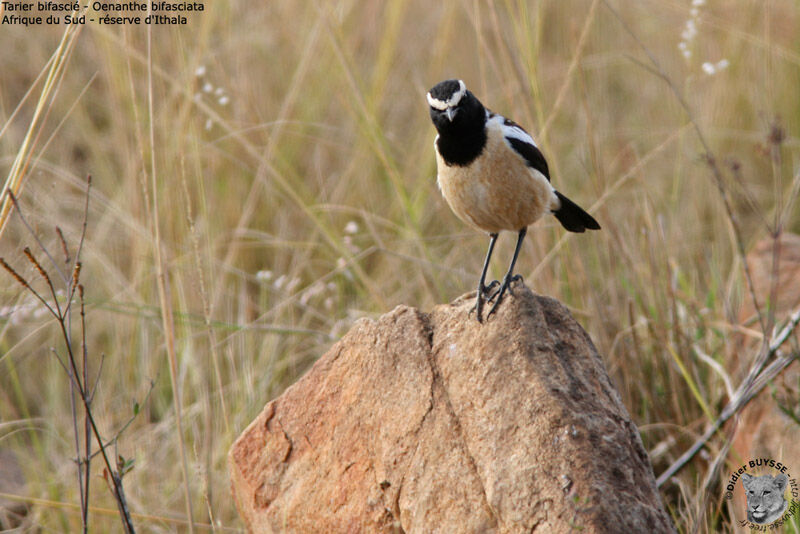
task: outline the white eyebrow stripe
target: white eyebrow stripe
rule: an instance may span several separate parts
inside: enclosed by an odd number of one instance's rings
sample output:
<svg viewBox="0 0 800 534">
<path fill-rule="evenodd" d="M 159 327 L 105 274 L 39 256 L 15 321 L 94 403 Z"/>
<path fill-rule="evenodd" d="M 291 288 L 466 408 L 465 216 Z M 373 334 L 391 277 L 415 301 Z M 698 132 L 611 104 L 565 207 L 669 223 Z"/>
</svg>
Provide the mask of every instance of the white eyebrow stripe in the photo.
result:
<svg viewBox="0 0 800 534">
<path fill-rule="evenodd" d="M 461 99 L 466 93 L 466 86 L 462 80 L 458 80 L 459 84 L 459 90 L 450 97 L 446 102 L 435 98 L 431 96 L 429 91 L 426 96 L 429 105 L 435 109 L 443 111 L 450 107 L 454 107 L 457 106 Z"/>
<path fill-rule="evenodd" d="M 466 87 L 463 81 L 459 79 L 459 90 L 451 98 L 448 102 L 450 106 L 456 106 L 459 102 L 466 92 Z"/>
<path fill-rule="evenodd" d="M 442 111 L 448 108 L 448 102 L 444 102 L 432 97 L 430 93 L 427 93 L 427 100 L 430 106 L 436 109 Z"/>
</svg>

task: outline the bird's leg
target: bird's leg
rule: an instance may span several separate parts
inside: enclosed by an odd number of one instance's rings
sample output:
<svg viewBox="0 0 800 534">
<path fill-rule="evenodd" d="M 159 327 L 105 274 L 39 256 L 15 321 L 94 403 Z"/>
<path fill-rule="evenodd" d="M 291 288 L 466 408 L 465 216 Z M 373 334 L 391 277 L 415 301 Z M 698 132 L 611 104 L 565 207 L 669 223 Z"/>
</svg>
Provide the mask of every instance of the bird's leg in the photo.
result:
<svg viewBox="0 0 800 534">
<path fill-rule="evenodd" d="M 497 299 L 494 303 L 487 316 L 491 316 L 495 312 L 501 301 L 506 291 L 511 291 L 510 286 L 511 282 L 521 279 L 520 275 L 514 276 L 513 273 L 514 267 L 518 257 L 521 247 L 523 241 L 527 231 L 527 226 L 519 231 L 515 251 L 508 270 L 499 289 L 489 298 L 489 302 L 496 298 Z"/>
<path fill-rule="evenodd" d="M 471 309 L 476 311 L 477 320 L 482 323 L 482 311 L 484 294 L 488 289 L 485 285 L 485 279 L 495 243 L 498 236 L 497 232 L 490 235 L 490 241 L 487 253 L 479 281 L 475 306 Z M 489 287 L 493 287 L 497 282 L 493 280 Z"/>
</svg>

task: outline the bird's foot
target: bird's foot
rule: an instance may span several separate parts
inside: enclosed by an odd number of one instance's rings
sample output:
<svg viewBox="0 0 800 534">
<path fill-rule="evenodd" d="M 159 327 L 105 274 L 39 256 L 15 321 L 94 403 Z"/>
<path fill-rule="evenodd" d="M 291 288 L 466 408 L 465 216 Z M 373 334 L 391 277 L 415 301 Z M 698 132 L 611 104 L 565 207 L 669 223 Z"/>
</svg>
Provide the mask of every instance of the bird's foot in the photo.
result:
<svg viewBox="0 0 800 534">
<path fill-rule="evenodd" d="M 484 294 L 485 290 L 483 291 L 478 291 L 476 298 L 476 302 L 474 306 L 470 309 L 469 314 L 470 316 L 474 312 L 476 313 L 476 317 L 479 323 L 483 323 L 482 312 L 484 301 Z"/>
<path fill-rule="evenodd" d="M 507 292 L 513 295 L 513 291 L 511 285 L 513 282 L 523 281 L 523 277 L 518 274 L 508 278 L 509 277 L 504 278 L 502 286 L 496 290 L 488 297 L 487 302 L 492 302 L 496 298 L 502 298 L 503 293 Z"/>
<path fill-rule="evenodd" d="M 499 286 L 500 282 L 498 280 L 494 280 L 487 285 L 480 288 L 477 292 L 475 305 L 470 309 L 469 314 L 476 313 L 476 317 L 479 323 L 483 321 L 482 313 L 484 302 L 488 301 L 484 298 L 489 295 L 495 287 Z"/>
<path fill-rule="evenodd" d="M 483 287 L 482 292 L 484 294 L 488 294 L 495 288 L 501 284 L 498 280 L 493 280 L 487 285 Z"/>
<path fill-rule="evenodd" d="M 508 276 L 504 277 L 503 282 L 499 289 L 494 292 L 487 300 L 489 302 L 495 301 L 492 306 L 487 315 L 487 319 L 496 311 L 506 292 L 513 295 L 513 292 L 511 288 L 511 283 L 518 281 L 522 281 L 522 275 L 515 275 L 510 277 Z"/>
</svg>

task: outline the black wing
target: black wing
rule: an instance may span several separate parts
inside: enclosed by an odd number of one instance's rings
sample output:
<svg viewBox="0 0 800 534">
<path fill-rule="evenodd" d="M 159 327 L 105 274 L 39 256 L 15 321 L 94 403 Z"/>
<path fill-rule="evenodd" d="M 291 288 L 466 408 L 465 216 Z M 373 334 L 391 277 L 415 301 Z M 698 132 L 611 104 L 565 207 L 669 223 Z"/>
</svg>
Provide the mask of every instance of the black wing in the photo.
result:
<svg viewBox="0 0 800 534">
<path fill-rule="evenodd" d="M 548 181 L 550 181 L 549 169 L 546 161 L 540 150 L 534 145 L 521 139 L 514 137 L 505 137 L 515 151 L 521 155 L 525 160 L 527 165 L 543 174 Z"/>
<path fill-rule="evenodd" d="M 549 169 L 546 161 L 543 155 L 536 145 L 532 138 L 523 128 L 513 121 L 507 118 L 503 117 L 503 126 L 504 136 L 506 140 L 517 153 L 522 156 L 528 166 L 540 172 L 550 181 Z"/>
</svg>

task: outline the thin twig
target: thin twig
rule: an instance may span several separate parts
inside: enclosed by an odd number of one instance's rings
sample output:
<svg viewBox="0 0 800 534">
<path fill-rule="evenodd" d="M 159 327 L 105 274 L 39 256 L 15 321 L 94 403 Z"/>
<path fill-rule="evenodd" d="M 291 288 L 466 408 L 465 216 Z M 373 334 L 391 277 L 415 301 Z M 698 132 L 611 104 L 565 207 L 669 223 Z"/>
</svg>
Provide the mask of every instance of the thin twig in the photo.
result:
<svg viewBox="0 0 800 534">
<path fill-rule="evenodd" d="M 73 285 L 77 285 L 79 290 L 80 308 L 80 318 L 82 338 L 81 341 L 82 346 L 83 368 L 83 385 L 88 388 L 88 356 L 86 338 L 84 290 L 83 285 L 78 283 L 79 267 L 73 279 Z M 90 487 L 90 479 L 92 452 L 90 426 L 88 420 L 88 416 L 84 416 L 84 438 L 85 454 L 84 459 L 85 463 L 86 475 L 85 485 L 84 489 L 86 501 L 85 513 L 87 520 L 84 524 L 84 528 L 88 533 L 88 507 Z M 84 391 L 84 396 L 87 397 L 86 404 L 90 407 L 94 394 L 89 395 L 88 391 Z M 76 256 L 76 268 L 81 264 L 77 260 L 78 256 Z M 86 408 L 86 415 L 90 411 Z"/>
<path fill-rule="evenodd" d="M 66 286 L 68 282 L 66 276 L 60 268 L 58 264 L 38 237 L 20 209 L 17 198 L 10 189 L 7 190 L 7 194 L 12 203 L 16 213 L 28 231 L 42 251 L 46 254 L 55 267 L 60 277 Z"/>
<path fill-rule="evenodd" d="M 81 268 L 80 259 L 84 243 L 88 225 L 89 205 L 89 200 L 91 191 L 92 179 L 91 173 L 87 177 L 87 181 L 82 228 L 79 243 L 75 257 L 75 264 L 73 267 L 73 283 L 68 285 L 69 293 L 67 304 L 67 311 L 69 310 L 72 302 L 72 298 L 76 289 L 78 276 Z"/>
<path fill-rule="evenodd" d="M 115 470 L 112 466 L 91 409 L 91 397 L 87 389 L 88 381 L 88 352 L 86 341 L 85 305 L 83 286 L 79 283 L 81 267 L 79 257 L 85 235 L 88 212 L 88 189 L 83 231 L 71 279 L 67 280 L 49 252 L 34 233 L 22 214 L 12 192 L 8 192 L 18 215 L 44 252 L 59 271 L 69 292 L 68 304 L 62 310 L 59 304 L 58 296 L 50 276 L 28 247 L 23 250 L 24 254 L 47 283 L 53 298 L 53 306 L 1 257 L 0 263 L 22 286 L 33 294 L 56 319 L 66 346 L 68 366 L 53 349 L 59 362 L 65 369 L 70 380 L 71 396 L 73 403 L 73 427 L 76 443 L 79 485 L 81 496 L 81 511 L 83 532 L 88 532 L 88 510 L 91 457 L 91 436 L 97 441 L 102 458 L 111 481 L 109 486 L 116 501 L 125 534 L 131 534 L 135 532 L 125 496 L 119 467 Z M 81 309 L 82 354 L 83 380 L 81 378 L 70 332 L 71 327 L 69 311 L 74 292 L 78 289 Z M 86 450 L 85 456 L 81 456 L 77 425 L 77 411 L 74 405 L 74 398 L 76 390 L 83 406 L 85 419 L 84 443 Z M 66 249 L 62 234 L 62 246 Z M 94 390 L 98 386 L 95 381 Z"/>
<path fill-rule="evenodd" d="M 62 249 L 63 254 L 64 252 L 65 260 L 65 264 L 69 265 L 71 258 L 66 240 L 60 227 L 56 225 L 55 230 L 61 243 Z"/>
<path fill-rule="evenodd" d="M 51 293 L 57 314 L 60 318 L 62 315 L 60 305 L 58 301 L 58 297 L 54 286 L 50 277 L 32 253 L 29 247 L 25 247 L 22 252 L 34 266 L 42 278 L 46 281 Z"/>
<path fill-rule="evenodd" d="M 116 446 L 120 436 L 130 426 L 137 416 L 138 414 L 134 413 L 116 432 L 114 436 L 105 443 L 104 447 L 108 447 L 112 445 Z M 154 389 L 155 381 L 151 379 L 149 389 L 140 403 L 138 403 L 140 406 L 147 403 Z M 92 458 L 96 457 L 101 452 L 98 450 L 93 453 Z"/>
<path fill-rule="evenodd" d="M 57 318 L 60 317 L 59 316 L 46 300 L 27 282 L 27 280 L 20 275 L 7 263 L 3 257 L 0 257 L 0 263 L 18 283 L 33 294 L 47 309 L 50 314 Z"/>
</svg>

